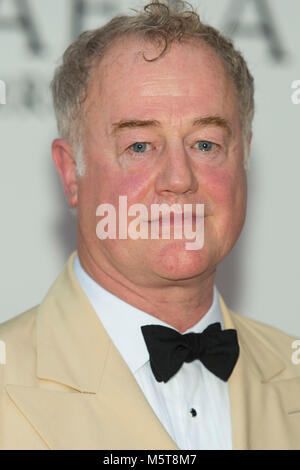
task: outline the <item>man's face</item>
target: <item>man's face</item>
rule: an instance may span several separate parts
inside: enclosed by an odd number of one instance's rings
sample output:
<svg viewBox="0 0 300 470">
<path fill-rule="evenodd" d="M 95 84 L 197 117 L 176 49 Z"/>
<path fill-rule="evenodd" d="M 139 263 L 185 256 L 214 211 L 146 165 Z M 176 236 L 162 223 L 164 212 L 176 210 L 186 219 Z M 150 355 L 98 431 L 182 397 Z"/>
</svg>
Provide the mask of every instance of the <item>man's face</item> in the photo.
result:
<svg viewBox="0 0 300 470">
<path fill-rule="evenodd" d="M 83 247 L 97 265 L 111 275 L 128 279 L 135 284 L 151 287 L 196 281 L 204 279 L 214 272 L 217 265 L 230 251 L 237 239 L 243 226 L 246 210 L 246 177 L 243 165 L 244 151 L 238 101 L 233 83 L 216 53 L 203 43 L 179 45 L 173 45 L 168 53 L 161 58 L 152 62 L 144 61 L 142 53 L 149 59 L 157 56 L 161 50 L 133 38 L 115 44 L 95 71 L 85 104 L 84 132 L 86 175 L 80 179 L 78 196 L 79 250 Z M 199 250 L 187 250 L 185 246 L 187 239 L 139 239 L 112 239 L 100 240 L 96 234 L 96 226 L 100 219 L 96 215 L 96 209 L 100 204 L 109 203 L 115 207 L 118 221 L 119 195 L 126 196 L 128 206 L 139 202 L 147 207 L 150 218 L 152 204 L 193 204 L 204 204 L 204 246 Z M 131 120 L 155 120 L 157 125 L 130 127 L 115 124 Z M 197 118 L 214 118 L 201 125 L 192 125 Z"/>
</svg>

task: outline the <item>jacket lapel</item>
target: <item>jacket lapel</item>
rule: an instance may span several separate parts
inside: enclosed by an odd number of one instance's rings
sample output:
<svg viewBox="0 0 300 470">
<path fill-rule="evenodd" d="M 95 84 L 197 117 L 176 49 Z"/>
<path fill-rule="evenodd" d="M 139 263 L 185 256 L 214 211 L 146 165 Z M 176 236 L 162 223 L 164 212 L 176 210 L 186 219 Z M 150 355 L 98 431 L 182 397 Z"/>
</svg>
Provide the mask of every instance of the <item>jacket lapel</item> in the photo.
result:
<svg viewBox="0 0 300 470">
<path fill-rule="evenodd" d="M 224 327 L 237 329 L 240 347 L 240 356 L 229 381 L 229 388 L 231 408 L 233 448 L 238 450 L 249 449 L 295 449 L 300 447 L 300 377 L 295 377 L 276 348 L 271 343 L 272 331 L 268 336 L 268 342 L 255 322 L 246 320 L 227 309 L 223 299 L 220 295 L 220 301 L 224 322 Z M 287 344 L 286 357 L 291 351 L 289 343 Z"/>
<path fill-rule="evenodd" d="M 37 353 L 36 376 L 30 386 L 11 384 L 6 385 L 6 389 L 11 398 L 51 449 L 177 449 L 175 444 L 156 417 L 130 371 L 108 336 L 98 317 L 80 287 L 72 269 L 73 261 L 76 252 L 73 252 L 67 263 L 38 309 L 36 320 L 36 343 Z"/>
<path fill-rule="evenodd" d="M 83 292 L 73 272 L 73 260 L 76 252 L 72 253 L 67 263 L 38 309 L 36 319 L 36 349 L 37 353 L 36 374 L 28 385 L 7 384 L 6 389 L 11 398 L 26 417 L 50 449 L 177 449 L 176 445 L 164 429 L 144 396 L 130 371 L 108 336 L 98 317 Z M 250 322 L 229 311 L 220 295 L 220 301 L 225 328 L 237 328 L 240 346 L 240 357 L 229 380 L 233 441 L 233 449 L 298 448 L 300 432 L 300 379 L 292 375 L 276 350 Z"/>
</svg>

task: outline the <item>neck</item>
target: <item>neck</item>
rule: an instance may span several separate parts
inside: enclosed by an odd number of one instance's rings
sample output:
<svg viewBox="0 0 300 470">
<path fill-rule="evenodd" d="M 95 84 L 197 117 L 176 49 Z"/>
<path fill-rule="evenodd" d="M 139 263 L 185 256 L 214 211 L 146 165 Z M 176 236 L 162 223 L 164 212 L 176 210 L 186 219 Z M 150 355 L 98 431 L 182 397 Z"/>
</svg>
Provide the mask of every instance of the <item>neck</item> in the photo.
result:
<svg viewBox="0 0 300 470">
<path fill-rule="evenodd" d="M 86 246 L 79 243 L 78 248 L 78 255 L 82 267 L 93 280 L 110 292 L 121 299 L 139 309 L 161 320 L 182 333 L 196 324 L 207 312 L 211 306 L 213 301 L 213 290 L 215 275 L 215 270 L 211 273 L 194 278 L 190 280 L 180 281 L 173 281 L 169 285 L 165 283 L 161 286 L 150 287 L 142 285 L 137 285 L 123 276 L 104 260 L 100 262 L 95 260 L 91 253 L 87 250 Z"/>
</svg>

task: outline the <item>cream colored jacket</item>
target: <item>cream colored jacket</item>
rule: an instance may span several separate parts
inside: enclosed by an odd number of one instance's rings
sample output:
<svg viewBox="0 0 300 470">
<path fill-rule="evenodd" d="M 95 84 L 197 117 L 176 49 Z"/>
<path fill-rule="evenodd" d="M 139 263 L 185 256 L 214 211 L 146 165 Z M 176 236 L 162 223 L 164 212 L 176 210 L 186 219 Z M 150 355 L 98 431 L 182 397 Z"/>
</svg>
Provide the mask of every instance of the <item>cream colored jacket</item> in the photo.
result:
<svg viewBox="0 0 300 470">
<path fill-rule="evenodd" d="M 73 252 L 65 266 L 41 304 L 5 322 L 0 325 L 0 339 L 6 343 L 6 364 L 0 364 L 0 449 L 177 449 L 176 445 L 159 421 L 120 354 L 114 346 L 81 288 L 73 272 L 72 265 L 76 252 Z M 229 386 L 232 420 L 233 449 L 300 449 L 300 366 L 292 363 L 292 346 L 293 338 L 273 328 L 240 316 L 229 310 L 220 295 L 220 301 L 225 328 L 237 328 L 241 354 L 229 381 Z"/>
</svg>

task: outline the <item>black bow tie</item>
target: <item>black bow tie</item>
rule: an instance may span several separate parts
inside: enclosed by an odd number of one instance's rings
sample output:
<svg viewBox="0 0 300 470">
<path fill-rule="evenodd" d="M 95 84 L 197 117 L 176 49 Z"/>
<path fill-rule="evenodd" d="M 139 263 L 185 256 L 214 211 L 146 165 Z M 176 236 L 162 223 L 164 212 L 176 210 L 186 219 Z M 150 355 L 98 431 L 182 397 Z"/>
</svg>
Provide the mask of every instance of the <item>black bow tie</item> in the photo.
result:
<svg viewBox="0 0 300 470">
<path fill-rule="evenodd" d="M 209 325 L 202 333 L 193 333 L 182 334 L 171 328 L 158 325 L 150 325 L 142 326 L 141 328 L 150 356 L 150 363 L 154 376 L 158 382 L 167 382 L 181 367 L 184 362 L 190 362 L 198 358 L 204 365 L 204 366 L 218 377 L 225 381 L 229 379 L 239 355 L 239 348 L 236 329 L 221 330 L 220 322 Z"/>
</svg>

